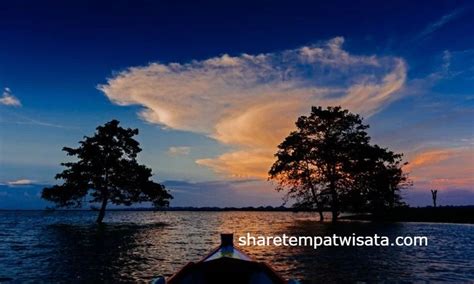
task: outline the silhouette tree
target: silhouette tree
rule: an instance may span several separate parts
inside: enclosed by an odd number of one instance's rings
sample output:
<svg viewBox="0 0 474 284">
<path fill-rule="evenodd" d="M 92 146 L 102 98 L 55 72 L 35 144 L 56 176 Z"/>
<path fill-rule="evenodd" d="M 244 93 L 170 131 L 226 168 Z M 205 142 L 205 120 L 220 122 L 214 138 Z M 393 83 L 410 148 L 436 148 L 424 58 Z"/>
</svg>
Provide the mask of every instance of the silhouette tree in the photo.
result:
<svg viewBox="0 0 474 284">
<path fill-rule="evenodd" d="M 320 221 L 324 220 L 323 210 L 326 202 L 325 187 L 321 186 L 323 179 L 321 171 L 316 165 L 312 151 L 313 146 L 309 140 L 308 134 L 304 132 L 306 122 L 306 118 L 300 118 L 297 123 L 298 126 L 301 131 L 292 132 L 279 146 L 280 151 L 275 155 L 278 159 L 273 165 L 269 172 L 269 179 L 274 179 L 278 181 L 277 191 L 287 191 L 285 202 L 292 198 L 296 199 L 295 207 L 299 207 L 309 209 L 316 209 L 319 213 Z"/>
<path fill-rule="evenodd" d="M 63 184 L 42 189 L 42 198 L 54 202 L 59 207 L 81 207 L 87 196 L 91 196 L 89 203 L 101 203 L 96 223 L 102 223 L 108 202 L 118 205 L 130 206 L 132 203 L 150 201 L 155 206 L 168 206 L 171 196 L 163 185 L 151 181 L 152 173 L 151 169 L 136 162 L 137 155 L 141 150 L 138 142 L 132 137 L 138 134 L 138 129 L 122 128 L 117 120 L 113 120 L 97 128 L 95 134 L 91 137 L 84 136 L 84 140 L 79 142 L 80 146 L 76 148 L 63 147 L 68 156 L 76 156 L 79 161 L 61 163 L 66 169 L 56 175 L 56 179 L 64 180 Z"/>
<path fill-rule="evenodd" d="M 298 204 L 312 203 L 322 215 L 322 211 L 326 206 L 331 209 L 333 221 L 337 220 L 340 211 L 349 208 L 359 210 L 379 210 L 388 206 L 392 206 L 400 201 L 398 193 L 400 186 L 407 180 L 401 169 L 401 154 L 395 154 L 376 145 L 370 145 L 370 138 L 366 131 L 369 125 L 363 125 L 361 117 L 339 107 L 312 107 L 310 116 L 300 116 L 296 123 L 296 130 L 290 133 L 278 147 L 278 151 L 275 155 L 276 159 L 269 172 L 269 179 L 277 181 L 278 185 L 276 189 L 280 191 L 286 191 L 286 199 L 295 198 Z"/>
<path fill-rule="evenodd" d="M 404 205 L 400 196 L 400 189 L 405 188 L 411 185 L 411 181 L 409 181 L 407 175 L 403 173 L 402 166 L 407 164 L 402 161 L 403 155 L 395 153 L 377 145 L 363 144 L 353 149 L 350 160 L 346 164 L 345 170 L 347 171 L 350 178 L 346 191 L 342 196 L 344 200 L 345 209 L 358 212 L 363 211 L 367 211 L 378 214 L 382 214 L 389 208 Z"/>
<path fill-rule="evenodd" d="M 433 207 L 435 207 L 436 209 L 437 203 L 437 190 L 431 190 L 433 202 Z"/>
</svg>

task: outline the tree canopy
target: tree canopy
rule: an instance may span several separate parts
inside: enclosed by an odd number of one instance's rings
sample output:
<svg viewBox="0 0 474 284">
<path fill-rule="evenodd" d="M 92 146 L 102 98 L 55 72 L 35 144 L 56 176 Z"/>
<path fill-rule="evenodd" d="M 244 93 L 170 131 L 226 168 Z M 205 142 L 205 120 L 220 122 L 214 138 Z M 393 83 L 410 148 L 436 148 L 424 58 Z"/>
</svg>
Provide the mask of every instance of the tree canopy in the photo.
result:
<svg viewBox="0 0 474 284">
<path fill-rule="evenodd" d="M 409 183 L 407 177 L 402 170 L 402 154 L 397 154 L 379 146 L 370 144 L 370 138 L 366 130 L 369 126 L 362 123 L 361 117 L 339 107 L 312 107 L 310 116 L 300 116 L 296 123 L 296 130 L 290 133 L 278 147 L 278 151 L 275 155 L 276 160 L 269 171 L 269 179 L 274 180 L 278 183 L 277 190 L 287 192 L 286 197 L 296 199 L 296 206 L 304 206 L 317 209 L 323 220 L 323 210 L 330 208 L 333 220 L 337 219 L 338 214 L 343 210 L 380 212 L 390 207 L 400 204 L 401 199 L 398 191 Z"/>
<path fill-rule="evenodd" d="M 169 201 L 172 197 L 164 186 L 151 180 L 153 170 L 137 162 L 137 155 L 141 150 L 139 143 L 133 137 L 138 134 L 138 129 L 122 128 L 117 120 L 112 120 L 104 125 L 97 127 L 94 135 L 90 137 L 85 136 L 83 140 L 79 142 L 80 146 L 77 148 L 63 147 L 68 156 L 74 156 L 79 160 L 72 162 L 65 162 L 61 164 L 65 169 L 54 177 L 59 180 L 63 180 L 62 184 L 43 189 L 42 198 L 54 202 L 59 207 L 81 207 L 86 200 L 91 203 L 97 203 L 101 204 L 97 222 L 102 223 L 108 201 L 117 205 L 131 206 L 133 203 L 150 201 L 156 207 L 169 206 Z"/>
</svg>

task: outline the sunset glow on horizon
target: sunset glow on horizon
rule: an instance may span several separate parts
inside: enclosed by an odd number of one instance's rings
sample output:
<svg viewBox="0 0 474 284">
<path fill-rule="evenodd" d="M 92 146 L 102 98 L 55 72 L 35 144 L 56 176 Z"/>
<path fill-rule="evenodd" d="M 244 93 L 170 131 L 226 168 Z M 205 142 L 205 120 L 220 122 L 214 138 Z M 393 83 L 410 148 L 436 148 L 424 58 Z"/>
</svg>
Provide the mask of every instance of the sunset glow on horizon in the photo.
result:
<svg viewBox="0 0 474 284">
<path fill-rule="evenodd" d="M 474 38 L 472 32 L 474 9 L 472 3 L 437 5 L 408 5 L 402 1 L 389 11 L 380 4 L 365 2 L 345 19 L 339 19 L 335 3 L 321 3 L 315 6 L 289 7 L 285 5 L 253 4 L 251 10 L 240 7 L 225 13 L 195 4 L 190 10 L 174 7 L 163 8 L 161 3 L 148 3 L 148 9 L 141 9 L 138 3 L 133 19 L 120 16 L 131 7 L 111 4 L 111 10 L 104 15 L 101 7 L 90 4 L 60 4 L 62 12 L 33 3 L 23 6 L 11 2 L 1 13 L 1 23 L 12 28 L 0 32 L 6 44 L 0 47 L 0 86 L 3 90 L 0 101 L 0 208 L 42 209 L 47 204 L 39 199 L 38 192 L 43 187 L 54 183 L 54 175 L 67 158 L 61 150 L 63 146 L 75 146 L 84 135 L 91 135 L 96 126 L 115 118 L 125 127 L 139 128 L 141 148 L 140 160 L 152 168 L 156 180 L 164 183 L 175 197 L 170 206 L 280 206 L 282 196 L 267 179 L 278 145 L 293 130 L 298 116 L 310 114 L 311 106 L 340 106 L 362 116 L 374 143 L 404 155 L 405 169 L 414 185 L 406 193 L 408 202 L 413 205 L 430 205 L 429 189 L 440 189 L 440 205 L 459 205 L 474 204 Z M 277 15 L 289 9 L 297 16 L 286 19 L 266 14 L 267 8 Z M 407 24 L 405 20 L 406 14 L 417 14 L 416 20 Z M 37 22 L 36 27 L 25 29 L 25 21 Z M 245 13 L 248 23 L 238 20 Z"/>
</svg>

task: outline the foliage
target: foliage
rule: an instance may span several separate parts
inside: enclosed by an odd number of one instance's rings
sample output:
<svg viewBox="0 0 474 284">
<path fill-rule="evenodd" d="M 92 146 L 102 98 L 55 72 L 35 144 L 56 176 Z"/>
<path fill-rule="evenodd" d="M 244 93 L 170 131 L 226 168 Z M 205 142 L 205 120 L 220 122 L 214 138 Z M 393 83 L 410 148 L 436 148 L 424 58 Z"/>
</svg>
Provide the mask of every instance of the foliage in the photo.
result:
<svg viewBox="0 0 474 284">
<path fill-rule="evenodd" d="M 370 126 L 362 124 L 361 117 L 339 107 L 312 107 L 311 115 L 307 116 L 301 116 L 296 123 L 296 130 L 290 133 L 278 147 L 278 151 L 275 155 L 276 159 L 269 172 L 269 179 L 277 181 L 278 185 L 277 190 L 287 192 L 287 198 L 296 199 L 296 204 L 311 204 L 321 211 L 327 208 L 331 209 L 334 221 L 341 210 L 370 211 L 375 212 L 400 203 L 399 189 L 407 184 L 407 177 L 402 170 L 402 155 L 394 153 L 378 146 L 370 144 L 370 138 L 365 130 Z"/>
<path fill-rule="evenodd" d="M 151 181 L 152 173 L 151 169 L 137 162 L 137 155 L 141 150 L 138 142 L 133 137 L 138 134 L 138 129 L 122 128 L 117 120 L 112 120 L 104 125 L 97 127 L 96 132 L 92 137 L 85 136 L 83 140 L 79 142 L 80 146 L 76 148 L 63 147 L 67 155 L 79 158 L 74 162 L 67 162 L 60 164 L 67 168 L 55 176 L 57 180 L 64 180 L 63 184 L 43 189 L 42 197 L 57 204 L 58 207 L 81 207 L 87 196 L 90 203 L 101 203 L 100 213 L 97 221 L 102 222 L 105 209 L 109 201 L 114 204 L 130 206 L 132 203 L 150 201 L 156 206 L 168 206 L 171 196 L 163 185 Z"/>
</svg>

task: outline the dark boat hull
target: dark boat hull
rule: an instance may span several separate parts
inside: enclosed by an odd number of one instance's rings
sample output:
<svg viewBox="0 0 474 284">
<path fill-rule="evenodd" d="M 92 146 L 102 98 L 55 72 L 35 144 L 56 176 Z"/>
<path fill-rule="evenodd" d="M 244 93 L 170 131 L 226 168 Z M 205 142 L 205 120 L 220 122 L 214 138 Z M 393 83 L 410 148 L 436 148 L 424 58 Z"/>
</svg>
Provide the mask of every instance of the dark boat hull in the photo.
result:
<svg viewBox="0 0 474 284">
<path fill-rule="evenodd" d="M 269 266 L 265 263 L 254 261 L 244 253 L 234 246 L 232 240 L 234 235 L 230 234 L 221 234 L 222 244 L 214 250 L 207 256 L 198 262 L 194 263 L 190 262 L 169 279 L 166 283 L 171 284 L 220 284 L 224 283 L 235 284 L 281 284 L 288 283 Z M 165 283 L 164 278 L 161 283 Z"/>
</svg>

